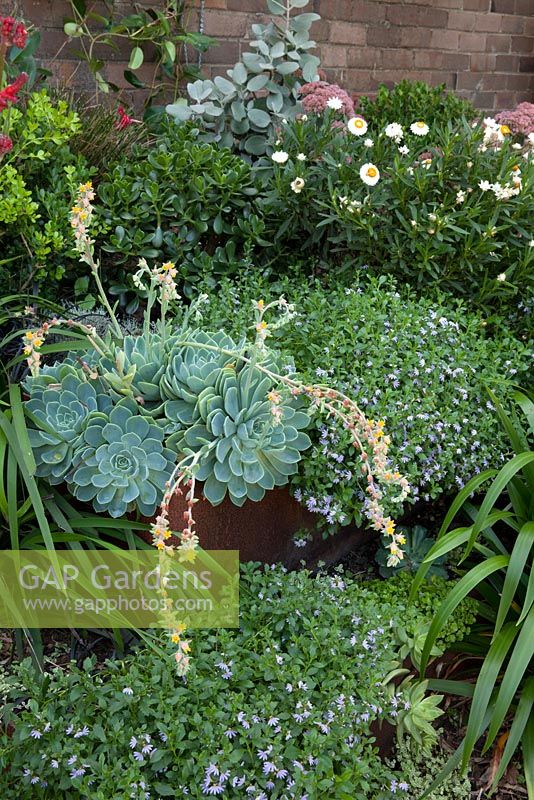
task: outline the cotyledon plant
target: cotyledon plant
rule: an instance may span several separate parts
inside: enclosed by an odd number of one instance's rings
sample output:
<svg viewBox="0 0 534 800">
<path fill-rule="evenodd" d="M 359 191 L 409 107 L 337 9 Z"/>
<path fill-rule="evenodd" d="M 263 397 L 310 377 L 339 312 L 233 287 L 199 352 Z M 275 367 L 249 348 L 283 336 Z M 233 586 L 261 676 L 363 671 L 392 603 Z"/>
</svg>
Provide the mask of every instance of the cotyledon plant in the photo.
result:
<svg viewBox="0 0 534 800">
<path fill-rule="evenodd" d="M 121 517 L 135 505 L 143 515 L 152 516 L 163 495 L 166 483 L 169 479 L 175 462 L 174 454 L 163 446 L 163 430 L 149 418 L 139 414 L 139 408 L 132 398 L 123 398 L 108 414 L 98 413 L 91 416 L 83 433 L 82 441 L 74 457 L 74 468 L 70 476 L 69 487 L 74 496 L 83 501 L 92 501 L 95 511 L 105 511 L 113 517 Z"/>
<path fill-rule="evenodd" d="M 266 491 L 287 484 L 290 475 L 295 473 L 303 451 L 312 445 L 304 430 L 310 425 L 311 417 L 298 408 L 300 404 L 292 395 L 285 399 L 280 395 L 274 399 L 273 380 L 250 364 L 237 373 L 234 366 L 226 366 L 219 373 L 214 386 L 204 389 L 197 402 L 199 422 L 169 438 L 168 445 L 183 455 L 203 453 L 195 478 L 204 481 L 203 494 L 214 505 L 221 503 L 227 492 L 233 504 L 240 506 L 248 499 L 258 501 L 262 499 Z M 279 400 L 273 415 L 273 399 Z"/>
</svg>

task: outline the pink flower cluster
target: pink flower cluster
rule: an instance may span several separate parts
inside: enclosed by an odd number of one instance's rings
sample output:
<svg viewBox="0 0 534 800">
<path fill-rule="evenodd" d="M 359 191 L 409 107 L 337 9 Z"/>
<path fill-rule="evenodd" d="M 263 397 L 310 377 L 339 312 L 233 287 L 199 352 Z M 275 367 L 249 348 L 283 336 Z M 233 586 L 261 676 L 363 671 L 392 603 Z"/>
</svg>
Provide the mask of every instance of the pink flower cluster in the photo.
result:
<svg viewBox="0 0 534 800">
<path fill-rule="evenodd" d="M 348 117 L 353 117 L 355 112 L 353 101 L 346 91 L 336 84 L 330 84 L 325 81 L 317 81 L 305 84 L 300 89 L 300 94 L 302 98 L 302 104 L 305 112 L 323 113 L 326 110 L 328 101 L 332 98 L 338 98 L 342 104 L 342 113 Z"/>
<path fill-rule="evenodd" d="M 22 88 L 26 83 L 28 79 L 28 75 L 26 73 L 22 72 L 12 83 L 0 91 L 0 113 L 11 103 L 13 104 L 18 101 L 18 94 Z"/>
<path fill-rule="evenodd" d="M 503 111 L 496 115 L 495 119 L 500 123 L 508 125 L 512 133 L 526 136 L 530 133 L 534 132 L 534 104 L 527 102 L 521 102 L 515 109 Z"/>
<path fill-rule="evenodd" d="M 15 46 L 21 50 L 25 47 L 27 39 L 27 30 L 22 22 L 17 22 L 14 17 L 10 16 L 4 17 L 0 16 L 0 46 L 4 45 L 8 47 Z"/>
<path fill-rule="evenodd" d="M 8 135 L 4 134 L 0 134 L 0 158 L 2 157 L 13 149 L 13 144 L 12 139 Z"/>
</svg>

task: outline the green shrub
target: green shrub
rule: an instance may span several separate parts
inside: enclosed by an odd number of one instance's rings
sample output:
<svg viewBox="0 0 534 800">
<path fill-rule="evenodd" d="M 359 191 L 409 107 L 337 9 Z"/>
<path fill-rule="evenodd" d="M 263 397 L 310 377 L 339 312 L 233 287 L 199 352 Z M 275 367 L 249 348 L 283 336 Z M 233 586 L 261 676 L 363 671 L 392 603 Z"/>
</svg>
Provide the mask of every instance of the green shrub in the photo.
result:
<svg viewBox="0 0 534 800">
<path fill-rule="evenodd" d="M 245 569 L 241 581 L 241 629 L 199 631 L 192 639 L 193 660 L 187 679 L 176 677 L 170 646 L 167 660 L 151 648 L 142 648 L 124 662 L 107 662 L 99 672 L 91 659 L 81 669 L 57 670 L 39 680 L 26 664 L 16 673 L 15 684 L 9 700 L 26 699 L 15 714 L 4 713 L 5 720 L 14 722 L 13 736 L 2 734 L 0 756 L 0 782 L 5 800 L 54 796 L 60 800 L 131 798 L 187 796 L 198 800 L 210 795 L 209 788 L 222 784 L 228 798 L 265 797 L 395 800 L 400 794 L 392 791 L 404 780 L 379 760 L 369 726 L 403 703 L 402 694 L 391 697 L 381 683 L 399 659 L 390 622 L 398 614 L 395 599 L 391 605 L 346 574 L 312 576 L 306 572 L 288 573 L 279 568 Z"/>
<path fill-rule="evenodd" d="M 157 144 L 149 147 L 135 147 L 130 157 L 111 168 L 106 180 L 99 185 L 100 213 L 108 232 L 102 241 L 103 250 L 112 255 L 115 263 L 133 265 L 139 257 L 176 261 L 182 280 L 194 281 L 205 264 L 203 253 L 209 254 L 214 273 L 231 274 L 238 270 L 241 258 L 246 257 L 250 249 L 250 242 L 260 237 L 263 226 L 254 209 L 255 189 L 249 166 L 237 156 L 198 140 L 199 129 L 189 126 L 180 127 L 170 126 L 167 134 L 158 139 Z"/>
<path fill-rule="evenodd" d="M 84 159 L 74 155 L 69 148 L 69 141 L 80 129 L 79 119 L 64 100 L 53 101 L 45 90 L 31 94 L 25 107 L 10 109 L 9 134 L 14 147 L 0 162 L 0 244 L 2 256 L 10 261 L 0 268 L 0 285 L 4 293 L 18 290 L 22 285 L 30 286 L 35 282 L 45 294 L 51 292 L 49 284 L 60 280 L 68 268 L 68 261 L 73 256 L 68 214 L 77 186 L 92 173 Z"/>
<path fill-rule="evenodd" d="M 417 119 L 423 119 L 430 125 L 443 125 L 449 122 L 456 123 L 463 115 L 469 119 L 475 118 L 477 112 L 471 103 L 456 96 L 453 92 L 447 91 L 445 84 L 433 87 L 421 81 L 402 80 L 391 89 L 381 84 L 374 98 L 364 96 L 360 97 L 357 110 L 375 127 L 379 129 L 394 121 L 407 125 Z"/>
<path fill-rule="evenodd" d="M 224 328 L 228 333 L 238 333 L 245 328 L 252 299 L 263 298 L 266 302 L 283 291 L 298 313 L 295 319 L 281 331 L 274 331 L 271 345 L 280 349 L 306 381 L 320 381 L 343 389 L 357 401 L 367 417 L 384 419 L 392 440 L 390 453 L 393 463 L 411 480 L 412 498 L 428 500 L 464 484 L 471 476 L 487 466 L 500 464 L 508 450 L 508 443 L 493 413 L 484 385 L 508 386 L 521 380 L 529 365 L 529 348 L 502 328 L 497 341 L 487 336 L 479 318 L 460 305 L 416 299 L 412 294 L 396 292 L 394 286 L 384 280 L 364 282 L 364 288 L 322 287 L 303 276 L 281 280 L 271 286 L 266 280 L 250 275 L 235 283 L 226 280 L 204 311 L 205 325 Z M 301 499 L 329 523 L 348 522 L 351 515 L 358 521 L 363 497 L 359 459 L 345 432 L 319 421 L 313 445 L 291 485 Z"/>
<path fill-rule="evenodd" d="M 370 120 L 366 134 L 356 135 L 330 110 L 323 114 L 289 122 L 281 128 L 274 148 L 286 161 L 276 164 L 272 156 L 260 159 L 253 169 L 263 185 L 257 201 L 265 222 L 264 239 L 272 243 L 268 255 L 281 272 L 294 253 L 307 256 L 322 269 L 333 272 L 351 285 L 355 275 L 363 270 L 376 274 L 392 274 L 424 293 L 440 288 L 465 299 L 488 314 L 496 312 L 519 319 L 522 327 L 534 292 L 534 243 L 530 221 L 534 214 L 534 162 L 514 149 L 509 136 L 504 136 L 489 123 L 472 127 L 465 118 L 453 123 L 435 122 L 423 136 L 412 132 L 409 126 L 417 121 L 409 120 L 397 141 Z M 377 173 L 368 186 L 369 177 L 359 174 L 369 165 Z"/>
</svg>

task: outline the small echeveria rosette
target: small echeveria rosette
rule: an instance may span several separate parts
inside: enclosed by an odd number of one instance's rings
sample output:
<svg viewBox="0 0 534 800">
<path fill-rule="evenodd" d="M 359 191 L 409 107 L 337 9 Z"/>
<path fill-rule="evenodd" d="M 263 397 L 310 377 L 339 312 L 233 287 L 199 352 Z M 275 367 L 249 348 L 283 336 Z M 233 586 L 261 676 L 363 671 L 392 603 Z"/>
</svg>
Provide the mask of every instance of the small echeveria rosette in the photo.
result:
<svg viewBox="0 0 534 800">
<path fill-rule="evenodd" d="M 61 382 L 34 386 L 34 396 L 24 404 L 27 416 L 36 427 L 28 429 L 29 440 L 32 447 L 37 467 L 36 472 L 37 476 L 47 478 L 51 484 L 61 483 L 72 469 L 73 455 L 81 440 L 91 414 L 102 412 L 107 413 L 111 408 L 111 400 L 107 395 L 98 393 L 93 385 L 77 373 L 72 366 L 66 365 L 61 370 L 62 377 Z"/>
<path fill-rule="evenodd" d="M 152 516 L 163 497 L 166 483 L 172 474 L 174 459 L 172 452 L 163 446 L 163 431 L 149 418 L 140 415 L 135 401 L 127 397 L 118 403 L 108 415 L 98 413 L 92 417 L 84 432 L 83 441 L 75 456 L 76 464 L 68 487 L 76 498 L 84 502 L 92 501 L 95 511 L 108 513 L 115 519 L 136 508 L 145 516 Z"/>
</svg>

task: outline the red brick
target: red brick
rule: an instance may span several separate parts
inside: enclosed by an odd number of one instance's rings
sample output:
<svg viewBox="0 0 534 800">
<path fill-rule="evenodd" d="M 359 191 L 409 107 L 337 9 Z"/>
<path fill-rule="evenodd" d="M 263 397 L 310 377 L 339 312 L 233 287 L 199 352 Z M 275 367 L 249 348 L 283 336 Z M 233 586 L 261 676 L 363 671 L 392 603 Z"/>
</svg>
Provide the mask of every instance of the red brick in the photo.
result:
<svg viewBox="0 0 534 800">
<path fill-rule="evenodd" d="M 510 52 L 511 36 L 504 34 L 487 34 L 487 40 L 486 49 L 488 52 L 503 53 L 505 54 Z"/>
<path fill-rule="evenodd" d="M 350 20 L 362 23 L 362 22 L 377 23 L 385 20 L 386 12 L 385 4 L 382 2 L 376 2 L 376 0 L 351 0 L 350 5 Z M 331 0 L 326 0 L 325 4 L 328 8 L 331 4 Z"/>
<path fill-rule="evenodd" d="M 344 46 L 325 44 L 321 46 L 321 56 L 322 66 L 326 68 L 331 67 L 343 67 L 347 66 L 347 48 Z"/>
<path fill-rule="evenodd" d="M 502 17 L 502 22 L 501 31 L 504 33 L 509 33 L 524 34 L 526 31 L 526 26 L 527 20 L 522 16 L 506 15 Z"/>
<path fill-rule="evenodd" d="M 519 74 L 517 75 L 507 75 L 507 88 L 513 90 L 526 92 L 534 90 L 534 76 L 525 74 Z"/>
<path fill-rule="evenodd" d="M 403 27 L 401 30 L 401 34 L 400 47 L 426 47 L 430 46 L 431 31 L 427 28 L 413 27 Z"/>
<path fill-rule="evenodd" d="M 511 51 L 514 53 L 523 53 L 530 56 L 534 51 L 534 37 L 529 36 L 520 37 L 522 36 L 513 36 L 511 40 Z"/>
<path fill-rule="evenodd" d="M 236 12 L 228 13 L 217 11 L 207 11 L 205 17 L 205 26 L 204 33 L 208 35 L 221 39 L 227 37 L 232 38 L 243 37 L 247 32 L 249 19 L 246 14 Z"/>
<path fill-rule="evenodd" d="M 469 56 L 462 54 L 432 50 L 432 51 L 415 52 L 415 67 L 424 69 L 453 70 L 460 71 L 469 69 Z"/>
<path fill-rule="evenodd" d="M 511 108 L 516 104 L 515 100 L 516 96 L 514 92 L 496 92 L 495 97 L 495 108 L 500 110 L 504 109 Z"/>
<path fill-rule="evenodd" d="M 400 49 L 379 49 L 381 67 L 388 69 L 397 68 L 401 70 L 410 70 L 414 64 L 414 53 L 412 50 Z"/>
<path fill-rule="evenodd" d="M 481 75 L 469 72 L 463 72 L 458 74 L 457 86 L 458 90 L 472 90 L 477 89 L 481 81 Z"/>
<path fill-rule="evenodd" d="M 330 41 L 330 24 L 328 20 L 322 19 L 317 21 L 312 24 L 311 32 L 314 40 L 326 42 Z"/>
<path fill-rule="evenodd" d="M 448 25 L 449 29 L 459 30 L 467 32 L 469 31 L 473 31 L 475 27 L 475 22 L 478 16 L 475 12 L 460 11 L 452 10 L 449 14 L 449 20 Z"/>
<path fill-rule="evenodd" d="M 399 6 L 391 5 L 387 7 L 387 18 L 392 24 L 401 26 L 405 25 L 429 27 L 434 28 L 443 28 L 447 27 L 448 11 L 425 7 L 419 7 L 407 5 Z"/>
<path fill-rule="evenodd" d="M 460 33 L 459 38 L 459 50 L 462 52 L 472 53 L 473 52 L 483 52 L 486 48 L 486 35 L 481 33 Z"/>
<path fill-rule="evenodd" d="M 240 43 L 236 40 L 220 40 L 217 45 L 209 48 L 207 52 L 202 54 L 202 59 L 203 63 L 232 66 L 240 59 Z"/>
<path fill-rule="evenodd" d="M 343 44 L 364 45 L 366 42 L 366 26 L 347 23 L 332 21 L 330 27 L 330 42 L 337 44 Z"/>
<path fill-rule="evenodd" d="M 217 1 L 225 3 L 228 9 L 242 12 L 245 11 L 249 13 L 264 13 L 266 9 L 266 3 L 262 0 L 219 0 Z"/>
<path fill-rule="evenodd" d="M 519 69 L 519 56 L 515 55 L 497 55 L 496 60 L 495 69 L 499 72 L 517 72 Z"/>
<path fill-rule="evenodd" d="M 227 0 L 205 0 L 205 7 L 211 9 L 221 9 L 232 8 L 232 5 L 228 4 L 227 6 Z M 194 4 L 196 6 L 200 6 L 200 0 L 196 0 Z M 250 0 L 251 3 L 254 0 Z M 230 0 L 231 4 L 232 0 Z M 246 1 L 249 2 L 249 0 Z"/>
<path fill-rule="evenodd" d="M 464 0 L 463 5 L 464 10 L 483 11 L 490 11 L 490 0 Z"/>
<path fill-rule="evenodd" d="M 476 108 L 485 109 L 492 109 L 494 106 L 494 94 L 491 92 L 476 92 L 473 97 L 473 103 Z"/>
<path fill-rule="evenodd" d="M 475 31 L 479 31 L 497 33 L 501 32 L 503 16 L 499 14 L 491 13 L 485 14 L 477 14 L 476 17 Z"/>
<path fill-rule="evenodd" d="M 529 17 L 525 20 L 524 34 L 527 36 L 534 36 L 534 15 Z"/>
<path fill-rule="evenodd" d="M 534 73 L 534 56 L 528 57 L 529 56 L 524 56 L 520 58 L 519 67 L 519 72 L 524 73 Z"/>
<path fill-rule="evenodd" d="M 375 27 L 369 27 L 367 30 L 367 44 L 382 47 L 395 47 L 400 45 L 401 30 L 397 27 L 382 25 Z"/>
<path fill-rule="evenodd" d="M 490 91 L 502 90 L 509 88 L 508 79 L 508 75 L 500 75 L 491 73 L 483 75 L 482 81 L 481 88 L 485 90 L 492 90 Z"/>
<path fill-rule="evenodd" d="M 358 93 L 367 92 L 373 89 L 373 82 L 369 70 L 357 70 L 349 69 L 347 72 L 347 82 L 350 86 L 352 91 Z"/>
<path fill-rule="evenodd" d="M 507 14 L 514 14 L 515 10 L 515 4 L 516 0 L 493 0 L 492 5 L 492 10 L 496 12 Z"/>
<path fill-rule="evenodd" d="M 349 49 L 347 57 L 348 67 L 362 68 L 364 67 L 373 68 L 380 63 L 380 52 L 378 48 L 366 47 L 364 48 L 353 48 Z"/>
<path fill-rule="evenodd" d="M 532 15 L 533 13 L 532 3 L 531 0 L 515 0 L 515 14 L 521 14 L 527 16 Z"/>
<path fill-rule="evenodd" d="M 470 68 L 472 72 L 486 72 L 495 70 L 496 56 L 488 53 L 474 53 L 470 55 Z"/>
<path fill-rule="evenodd" d="M 430 44 L 431 48 L 447 50 L 458 50 L 459 34 L 457 31 L 449 30 L 433 30 L 431 33 L 431 39 Z"/>
</svg>

